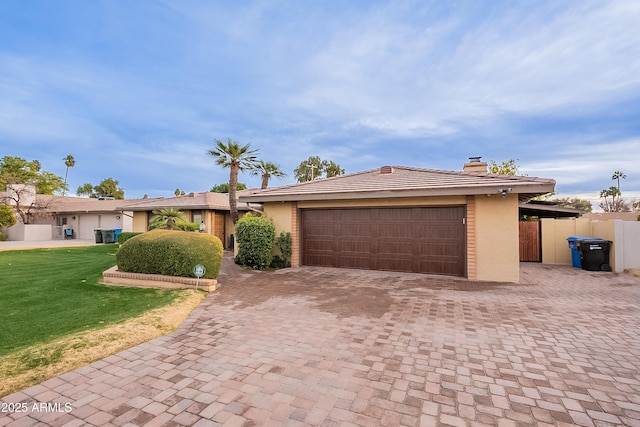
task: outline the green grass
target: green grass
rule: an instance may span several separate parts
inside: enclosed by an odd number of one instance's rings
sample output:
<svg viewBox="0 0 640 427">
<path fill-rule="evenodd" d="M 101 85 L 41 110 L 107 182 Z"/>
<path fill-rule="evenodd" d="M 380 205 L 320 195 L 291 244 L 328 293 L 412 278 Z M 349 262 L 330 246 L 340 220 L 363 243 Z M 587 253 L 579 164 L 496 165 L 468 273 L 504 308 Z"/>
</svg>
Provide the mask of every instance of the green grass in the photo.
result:
<svg viewBox="0 0 640 427">
<path fill-rule="evenodd" d="M 56 249 L 43 249 L 0 252 L 0 356 L 34 345 L 48 342 L 72 333 L 98 329 L 138 316 L 150 310 L 171 304 L 180 295 L 179 291 L 104 286 L 98 284 L 102 272 L 115 264 L 115 253 L 118 247 L 111 245 L 101 245 L 88 247 Z"/>
</svg>

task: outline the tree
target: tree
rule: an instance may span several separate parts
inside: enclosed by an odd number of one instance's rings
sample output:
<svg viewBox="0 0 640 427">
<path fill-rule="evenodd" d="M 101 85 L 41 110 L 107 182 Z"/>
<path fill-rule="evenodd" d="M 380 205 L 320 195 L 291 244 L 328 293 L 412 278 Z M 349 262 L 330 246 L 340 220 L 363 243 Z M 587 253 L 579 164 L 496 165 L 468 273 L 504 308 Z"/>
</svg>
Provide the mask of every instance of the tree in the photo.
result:
<svg viewBox="0 0 640 427">
<path fill-rule="evenodd" d="M 0 191 L 5 191 L 8 184 L 29 184 L 35 186 L 37 194 L 49 194 L 66 189 L 66 186 L 62 178 L 50 172 L 41 170 L 41 165 L 38 160 L 28 161 L 20 157 L 6 156 L 0 160 Z"/>
<path fill-rule="evenodd" d="M 340 167 L 340 166 L 333 161 L 325 161 L 323 163 L 325 167 L 324 171 L 327 178 L 343 175 L 345 174 L 345 170 L 341 168 Z"/>
<path fill-rule="evenodd" d="M 282 178 L 287 175 L 281 170 L 279 165 L 273 163 L 260 160 L 252 171 L 253 175 L 260 175 L 262 179 L 261 189 L 265 189 L 268 187 L 269 179 L 272 177 L 278 178 Z"/>
<path fill-rule="evenodd" d="M 175 188 L 177 189 L 174 192 L 174 193 L 176 197 L 178 196 L 185 195 L 185 192 L 179 189 L 180 188 Z"/>
<path fill-rule="evenodd" d="M 124 199 L 125 194 L 122 188 L 118 187 L 119 181 L 112 178 L 106 178 L 97 185 L 94 186 L 89 183 L 85 183 L 76 190 L 76 195 L 87 195 L 91 198 L 95 198 L 112 197 L 120 200 Z"/>
<path fill-rule="evenodd" d="M 150 228 L 165 228 L 171 231 L 178 222 L 184 222 L 184 219 L 182 218 L 183 212 L 175 208 L 164 208 L 157 210 L 153 210 L 152 213 L 154 215 L 151 219 L 150 224 Z"/>
<path fill-rule="evenodd" d="M 16 224 L 16 219 L 13 210 L 10 206 L 6 205 L 0 205 L 0 232 L 2 227 L 10 227 Z"/>
<path fill-rule="evenodd" d="M 39 200 L 36 195 L 36 187 L 31 184 L 14 184 L 12 183 L 7 186 L 7 190 L 5 198 L 4 204 L 12 206 L 23 224 L 29 224 L 37 218 L 42 218 L 50 216 L 46 211 L 51 201 Z"/>
<path fill-rule="evenodd" d="M 68 189 L 67 184 L 68 171 L 70 167 L 74 167 L 75 165 L 75 161 L 74 157 L 70 154 L 63 158 L 66 167 L 64 181 L 64 187 L 65 187 L 62 192 L 63 197 L 65 195 L 65 191 Z"/>
<path fill-rule="evenodd" d="M 605 189 L 600 192 L 600 198 L 604 200 L 598 205 L 603 209 L 604 212 L 626 212 L 630 211 L 628 204 L 622 199 L 621 194 L 622 194 L 616 186 L 612 186 L 608 189 Z"/>
<path fill-rule="evenodd" d="M 210 192 L 223 193 L 229 193 L 229 183 L 222 183 L 220 184 L 214 185 L 210 190 Z M 243 183 L 238 183 L 237 186 L 237 190 L 246 190 L 247 186 Z"/>
<path fill-rule="evenodd" d="M 519 165 L 517 165 L 517 159 L 510 159 L 499 164 L 493 160 L 490 161 L 488 168 L 488 172 L 492 174 L 504 175 L 508 175 L 513 176 L 519 175 Z"/>
<path fill-rule="evenodd" d="M 215 148 L 206 152 L 215 158 L 217 164 L 230 170 L 229 187 L 229 201 L 231 218 L 234 226 L 239 218 L 237 206 L 237 194 L 238 178 L 239 172 L 247 170 L 253 170 L 256 166 L 258 161 L 256 155 L 258 150 L 252 150 L 249 144 L 241 146 L 236 142 L 228 138 L 225 144 L 219 140 L 215 140 Z"/>
<path fill-rule="evenodd" d="M 612 180 L 617 180 L 617 188 L 620 193 L 620 179 L 626 179 L 626 175 L 622 172 L 620 171 L 615 171 L 612 176 Z"/>
<path fill-rule="evenodd" d="M 333 161 L 322 160 L 317 156 L 311 156 L 306 160 L 301 162 L 298 167 L 294 170 L 294 174 L 298 182 L 303 182 L 310 181 L 321 178 L 325 178 L 343 175 L 346 171 Z"/>
<path fill-rule="evenodd" d="M 627 202 L 622 198 L 622 194 L 620 188 L 620 179 L 626 179 L 626 175 L 620 171 L 615 171 L 613 174 L 611 179 L 617 181 L 617 186 L 612 186 L 608 189 L 603 189 L 600 193 L 600 198 L 604 200 L 600 204 L 600 206 L 604 212 L 627 212 L 631 211 L 631 208 Z"/>
<path fill-rule="evenodd" d="M 5 227 L 10 227 L 16 224 L 16 219 L 13 210 L 10 206 L 4 205 L 0 205 L 0 241 L 3 241 L 7 239 L 7 236 L 3 233 L 2 228 Z"/>
<path fill-rule="evenodd" d="M 571 198 L 567 197 L 567 198 L 552 199 L 548 200 L 557 204 L 564 207 L 573 208 L 585 212 L 592 212 L 592 203 L 588 200 L 576 198 Z"/>
</svg>

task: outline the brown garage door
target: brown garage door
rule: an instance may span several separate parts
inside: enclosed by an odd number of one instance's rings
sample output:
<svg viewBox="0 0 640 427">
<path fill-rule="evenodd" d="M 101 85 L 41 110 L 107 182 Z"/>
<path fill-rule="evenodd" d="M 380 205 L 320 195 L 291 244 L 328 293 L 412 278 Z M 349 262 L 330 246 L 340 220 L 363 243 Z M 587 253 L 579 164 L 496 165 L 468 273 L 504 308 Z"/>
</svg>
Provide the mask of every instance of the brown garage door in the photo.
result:
<svg viewBox="0 0 640 427">
<path fill-rule="evenodd" d="M 327 209 L 310 209 L 302 211 L 302 261 L 304 265 L 442 274 L 465 277 L 466 262 L 464 213 L 466 209 L 462 206 L 448 207 Z"/>
</svg>

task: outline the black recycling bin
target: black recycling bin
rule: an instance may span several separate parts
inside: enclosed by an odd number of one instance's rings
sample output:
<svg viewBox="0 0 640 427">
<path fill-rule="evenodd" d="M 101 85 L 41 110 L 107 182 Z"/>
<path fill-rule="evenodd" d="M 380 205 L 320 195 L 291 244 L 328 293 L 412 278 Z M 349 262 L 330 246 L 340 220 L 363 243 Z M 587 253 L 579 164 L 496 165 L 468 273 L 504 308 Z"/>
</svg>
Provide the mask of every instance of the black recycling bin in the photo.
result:
<svg viewBox="0 0 640 427">
<path fill-rule="evenodd" d="M 103 239 L 101 229 L 94 229 L 95 239 L 95 243 L 103 243 Z"/>
<path fill-rule="evenodd" d="M 612 242 L 607 240 L 591 239 L 582 239 L 577 241 L 577 246 L 580 254 L 582 269 L 590 271 L 611 271 L 611 267 L 609 263 L 609 256 L 611 244 Z"/>
<path fill-rule="evenodd" d="M 101 230 L 102 234 L 102 242 L 106 244 L 115 243 L 115 230 L 113 229 L 103 229 Z"/>
</svg>

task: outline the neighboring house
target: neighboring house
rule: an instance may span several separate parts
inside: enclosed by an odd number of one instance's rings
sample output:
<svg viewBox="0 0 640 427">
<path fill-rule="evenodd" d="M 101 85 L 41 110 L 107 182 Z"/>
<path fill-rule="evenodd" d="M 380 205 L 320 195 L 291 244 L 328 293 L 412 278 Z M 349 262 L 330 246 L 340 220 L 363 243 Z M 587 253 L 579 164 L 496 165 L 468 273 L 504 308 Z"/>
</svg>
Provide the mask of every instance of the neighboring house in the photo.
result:
<svg viewBox="0 0 640 427">
<path fill-rule="evenodd" d="M 31 241 L 57 239 L 68 237 L 91 240 L 95 237 L 94 229 L 105 228 L 116 228 L 131 231 L 132 213 L 126 209 L 126 204 L 138 202 L 140 200 L 121 200 L 74 197 L 36 194 L 34 190 L 31 198 L 21 198 L 21 210 L 31 212 L 29 224 L 19 223 L 7 229 L 10 240 L 26 240 Z M 5 199 L 11 202 L 10 193 L 6 192 Z"/>
<path fill-rule="evenodd" d="M 386 166 L 377 169 L 292 185 L 245 192 L 238 197 L 241 202 L 262 203 L 265 214 L 274 221 L 278 234 L 283 231 L 292 233 L 292 266 L 308 265 L 441 274 L 463 277 L 473 280 L 519 282 L 519 204 L 539 195 L 554 191 L 555 180 L 530 177 L 487 174 L 487 164 L 476 158 L 464 165 L 464 172 Z"/>
<path fill-rule="evenodd" d="M 183 219 L 189 222 L 199 223 L 204 222 L 205 226 L 205 232 L 216 236 L 220 238 L 225 248 L 233 247 L 234 226 L 231 220 L 228 193 L 201 192 L 203 193 L 191 193 L 187 195 L 167 198 L 143 200 L 126 205 L 126 209 L 133 212 L 132 231 L 147 231 L 154 210 L 166 208 L 176 208 L 184 213 Z M 250 206 L 245 203 L 238 203 L 238 210 L 242 213 L 251 210 Z M 248 190 L 237 192 L 241 195 Z"/>
<path fill-rule="evenodd" d="M 27 202 L 38 207 L 36 216 L 29 226 L 18 224 L 8 229 L 9 240 L 47 240 L 64 238 L 68 236 L 79 239 L 93 240 L 95 236 L 95 229 L 122 229 L 122 231 L 147 231 L 154 210 L 166 208 L 175 208 L 183 212 L 183 219 L 190 222 L 199 223 L 204 222 L 204 232 L 214 235 L 220 238 L 226 248 L 232 247 L 234 228 L 230 215 L 228 194 L 207 192 L 197 193 L 176 197 L 121 200 L 109 198 L 86 198 L 35 194 L 34 190 L 33 199 Z M 238 203 L 238 209 L 242 215 L 252 209 L 247 203 Z M 0 193 L 0 197 L 7 199 L 9 193 Z"/>
</svg>

